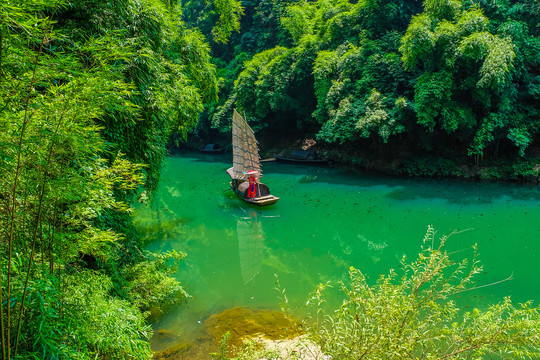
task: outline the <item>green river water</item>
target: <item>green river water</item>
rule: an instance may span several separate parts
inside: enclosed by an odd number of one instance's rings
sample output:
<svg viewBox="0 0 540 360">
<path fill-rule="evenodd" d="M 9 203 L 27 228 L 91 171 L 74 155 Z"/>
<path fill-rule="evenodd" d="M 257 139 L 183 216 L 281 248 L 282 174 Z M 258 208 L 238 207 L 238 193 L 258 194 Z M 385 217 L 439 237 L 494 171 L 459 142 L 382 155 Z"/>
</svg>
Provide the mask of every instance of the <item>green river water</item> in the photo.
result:
<svg viewBox="0 0 540 360">
<path fill-rule="evenodd" d="M 293 311 L 301 316 L 303 303 L 311 290 L 320 282 L 346 280 L 349 266 L 359 268 L 373 280 L 391 268 L 398 268 L 401 257 L 405 254 L 413 260 L 418 253 L 428 225 L 432 225 L 440 235 L 458 232 L 450 238 L 447 249 L 455 252 L 456 259 L 473 256 L 472 245 L 478 244 L 479 258 L 485 269 L 476 278 L 476 286 L 498 282 L 511 276 L 512 280 L 468 292 L 461 301 L 465 307 L 482 307 L 511 295 L 514 301 L 540 300 L 540 268 L 537 263 L 540 252 L 540 192 L 537 186 L 433 180 L 403 179 L 375 176 L 333 167 L 319 167 L 274 163 L 263 163 L 264 181 L 281 201 L 267 208 L 252 207 L 237 198 L 228 190 L 230 177 L 224 172 L 231 164 L 230 154 L 213 156 L 195 153 L 185 153 L 167 160 L 155 203 L 149 207 L 137 206 L 135 220 L 151 251 L 159 252 L 175 249 L 188 254 L 177 275 L 185 290 L 192 296 L 185 304 L 169 309 L 154 321 L 154 329 L 163 329 L 180 337 L 193 333 L 209 315 L 237 306 L 278 309 L 280 301 L 276 287 L 275 273 L 285 290 Z M 163 350 L 158 343 L 154 343 L 154 349 Z"/>
</svg>

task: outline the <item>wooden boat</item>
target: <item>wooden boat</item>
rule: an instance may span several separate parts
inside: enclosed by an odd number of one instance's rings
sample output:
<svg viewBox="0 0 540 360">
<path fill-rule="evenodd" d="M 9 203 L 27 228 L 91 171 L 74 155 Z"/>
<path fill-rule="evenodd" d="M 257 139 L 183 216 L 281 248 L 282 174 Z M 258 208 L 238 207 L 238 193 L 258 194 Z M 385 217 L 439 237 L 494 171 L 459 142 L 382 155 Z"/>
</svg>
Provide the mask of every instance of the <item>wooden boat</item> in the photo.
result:
<svg viewBox="0 0 540 360">
<path fill-rule="evenodd" d="M 232 132 L 233 156 L 233 167 L 226 170 L 231 178 L 230 185 L 236 196 L 248 203 L 259 206 L 267 206 L 276 203 L 280 198 L 270 194 L 269 187 L 259 181 L 262 175 L 258 147 L 253 131 L 246 122 L 236 110 L 233 111 Z M 248 197 L 249 182 L 247 173 L 253 173 L 256 179 L 256 191 L 254 197 Z"/>
<path fill-rule="evenodd" d="M 204 148 L 200 149 L 199 150 L 204 153 L 219 154 L 224 152 L 226 150 L 223 148 L 218 144 L 206 144 L 206 145 Z"/>
<path fill-rule="evenodd" d="M 306 150 L 295 150 L 292 155 L 293 156 L 288 157 L 280 155 L 275 155 L 275 159 L 278 161 L 289 162 L 299 163 L 312 164 L 328 164 L 332 161 L 329 159 L 319 159 L 317 155 L 314 151 Z"/>
</svg>

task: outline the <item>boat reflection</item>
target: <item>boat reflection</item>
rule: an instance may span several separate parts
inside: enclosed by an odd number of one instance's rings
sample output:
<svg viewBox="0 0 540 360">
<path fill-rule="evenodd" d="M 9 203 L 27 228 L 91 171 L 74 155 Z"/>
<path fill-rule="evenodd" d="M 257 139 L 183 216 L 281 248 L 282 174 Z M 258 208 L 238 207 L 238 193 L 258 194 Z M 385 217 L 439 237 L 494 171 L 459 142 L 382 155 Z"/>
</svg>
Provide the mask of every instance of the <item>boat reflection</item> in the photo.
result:
<svg viewBox="0 0 540 360">
<path fill-rule="evenodd" d="M 265 235 L 259 217 L 256 211 L 249 209 L 249 217 L 237 218 L 237 231 L 240 265 L 241 273 L 244 283 L 247 284 L 260 273 L 263 257 L 264 259 L 265 247 L 264 243 Z"/>
</svg>

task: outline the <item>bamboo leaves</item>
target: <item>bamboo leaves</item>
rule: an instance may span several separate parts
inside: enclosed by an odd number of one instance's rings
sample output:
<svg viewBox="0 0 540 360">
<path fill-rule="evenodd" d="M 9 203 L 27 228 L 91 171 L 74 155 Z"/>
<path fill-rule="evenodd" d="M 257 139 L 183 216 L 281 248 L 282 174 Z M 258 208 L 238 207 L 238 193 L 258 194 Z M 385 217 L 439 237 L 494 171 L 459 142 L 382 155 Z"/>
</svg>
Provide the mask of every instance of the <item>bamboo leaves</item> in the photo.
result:
<svg viewBox="0 0 540 360">
<path fill-rule="evenodd" d="M 91 267 L 89 258 L 103 264 L 117 260 L 117 247 L 122 247 L 124 236 L 109 229 L 100 228 L 98 224 L 107 211 L 127 212 L 128 204 L 117 200 L 117 193 L 137 190 L 143 181 L 142 166 L 130 162 L 120 152 L 108 153 L 110 145 L 105 142 L 101 134 L 103 127 L 96 124 L 96 120 L 104 117 L 112 109 L 127 115 L 135 113 L 136 106 L 126 101 L 133 93 L 133 86 L 125 81 L 122 64 L 130 57 L 130 49 L 122 50 L 114 36 L 90 37 L 88 41 L 79 43 L 52 28 L 51 20 L 42 17 L 35 25 L 45 27 L 35 31 L 43 35 L 40 46 L 35 47 L 35 34 L 22 31 L 15 42 L 16 27 L 12 27 L 8 46 L 3 61 L 4 78 L 0 79 L 0 92 L 3 103 L 0 109 L 0 144 L 1 166 L 6 175 L 0 179 L 1 271 L 0 279 L 2 300 L 0 311 L 3 358 L 54 357 L 85 358 L 115 354 L 122 358 L 145 358 L 149 355 L 148 344 L 143 338 L 149 335 L 138 332 L 144 326 L 140 312 L 125 301 L 111 298 L 107 289 L 96 295 L 101 304 L 86 298 L 76 300 L 87 302 L 101 316 L 106 313 L 101 306 L 108 304 L 125 315 L 125 327 L 119 329 L 118 341 L 104 346 L 84 332 L 89 330 L 77 325 L 80 306 L 74 306 L 68 314 L 70 288 L 68 272 Z M 17 8 L 30 18 L 43 16 L 39 6 L 35 8 Z M 108 315 L 111 323 L 116 323 L 115 315 Z M 111 281 L 104 275 L 96 281 Z M 88 271 L 83 282 L 93 276 Z M 74 326 L 78 337 L 72 337 Z M 15 66 L 21 60 L 25 66 Z"/>
<path fill-rule="evenodd" d="M 402 40 L 400 49 L 405 66 L 410 70 L 424 69 L 424 73 L 418 77 L 415 87 L 415 109 L 418 116 L 418 123 L 427 127 L 432 131 L 437 124 L 442 124 L 442 128 L 448 132 L 471 130 L 476 133 L 469 149 L 469 155 L 482 154 L 485 145 L 494 139 L 481 131 L 484 123 L 482 119 L 487 113 L 496 111 L 489 101 L 504 104 L 504 91 L 510 91 L 514 70 L 515 48 L 511 38 L 494 34 L 489 31 L 489 22 L 482 10 L 474 6 L 468 9 L 462 8 L 458 2 L 444 0 L 444 6 L 435 6 L 433 1 L 425 1 L 425 12 L 414 17 Z M 493 124 L 492 130 L 496 128 L 506 128 L 509 121 L 508 117 L 503 123 Z M 486 92 L 491 93 L 490 98 L 483 97 Z"/>
<path fill-rule="evenodd" d="M 233 32 L 238 31 L 240 26 L 240 17 L 244 12 L 243 8 L 240 2 L 235 0 L 214 0 L 213 2 L 219 17 L 218 23 L 212 28 L 212 33 L 216 42 L 225 43 Z"/>
</svg>

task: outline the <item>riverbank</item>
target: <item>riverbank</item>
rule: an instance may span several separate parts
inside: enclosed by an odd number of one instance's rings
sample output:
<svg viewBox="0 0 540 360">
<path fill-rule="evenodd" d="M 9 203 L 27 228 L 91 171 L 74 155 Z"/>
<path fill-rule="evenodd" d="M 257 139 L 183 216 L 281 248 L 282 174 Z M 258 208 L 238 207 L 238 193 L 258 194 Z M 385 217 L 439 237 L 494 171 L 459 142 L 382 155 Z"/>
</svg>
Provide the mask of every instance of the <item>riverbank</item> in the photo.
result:
<svg viewBox="0 0 540 360">
<path fill-rule="evenodd" d="M 246 307 L 234 307 L 209 316 L 197 331 L 184 338 L 164 329 L 158 330 L 152 340 L 152 347 L 154 351 L 153 360 L 181 360 L 185 359 L 198 360 L 208 360 L 216 355 L 221 360 L 225 354 L 234 355 L 249 343 L 254 342 L 255 348 L 266 347 L 271 351 L 288 354 L 288 350 L 299 348 L 302 343 L 299 338 L 304 332 L 300 321 L 289 316 L 279 310 L 250 308 Z M 315 348 L 314 344 L 304 341 L 304 345 L 309 345 L 308 349 Z"/>
<path fill-rule="evenodd" d="M 410 153 L 405 150 L 390 153 L 386 153 L 335 145 L 330 145 L 310 139 L 269 139 L 263 137 L 260 141 L 260 155 L 261 159 L 272 158 L 276 155 L 289 155 L 296 150 L 314 150 L 320 158 L 330 159 L 336 164 L 353 169 L 365 170 L 387 175 L 404 177 L 441 178 L 483 181 L 496 181 L 540 184 L 540 147 L 531 149 L 529 157 L 517 158 L 501 158 L 493 160 L 484 160 L 476 164 L 473 159 L 454 156 L 445 157 L 434 154 L 419 155 Z M 185 147 L 197 150 L 205 146 L 199 141 L 194 139 L 187 143 Z M 231 150 L 227 148 L 225 139 L 221 139 L 223 148 Z"/>
<path fill-rule="evenodd" d="M 389 152 L 382 149 L 375 151 L 371 149 L 353 148 L 349 146 L 326 144 L 310 138 L 291 140 L 287 141 L 262 138 L 261 143 L 261 158 L 272 157 L 277 154 L 289 154 L 298 149 L 315 151 L 322 158 L 327 158 L 338 164 L 353 168 L 395 176 L 460 179 L 471 180 L 534 183 L 540 183 L 540 147 L 529 149 L 530 156 L 521 158 L 501 157 L 497 159 L 485 159 L 476 163 L 473 158 L 453 155 L 428 153 L 421 155 L 411 153 L 405 148 Z"/>
</svg>

